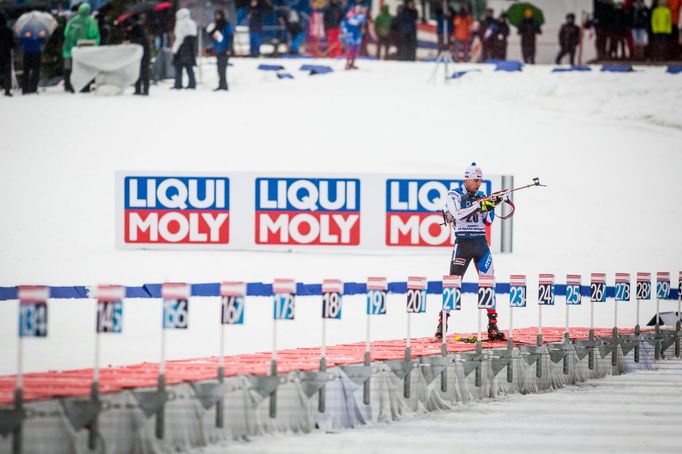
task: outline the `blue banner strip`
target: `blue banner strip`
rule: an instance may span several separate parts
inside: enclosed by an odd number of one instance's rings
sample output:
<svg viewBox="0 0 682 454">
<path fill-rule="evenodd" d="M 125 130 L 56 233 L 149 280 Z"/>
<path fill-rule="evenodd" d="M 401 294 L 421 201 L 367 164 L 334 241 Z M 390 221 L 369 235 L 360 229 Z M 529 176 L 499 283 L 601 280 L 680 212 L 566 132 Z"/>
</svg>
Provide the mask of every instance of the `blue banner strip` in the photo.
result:
<svg viewBox="0 0 682 454">
<path fill-rule="evenodd" d="M 51 299 L 83 299 L 88 298 L 87 286 L 59 286 L 50 288 Z M 150 284 L 139 287 L 126 287 L 126 298 L 161 298 L 161 284 Z M 220 295 L 220 283 L 202 283 L 191 285 L 192 296 L 203 297 L 212 297 Z M 246 283 L 246 296 L 255 296 L 268 297 L 273 295 L 272 284 L 259 282 Z M 320 296 L 322 292 L 322 284 L 313 284 L 297 283 L 295 293 L 299 296 Z M 344 295 L 351 295 L 364 294 L 368 291 L 366 283 L 346 282 L 344 286 Z M 17 300 L 17 287 L 0 287 L 0 300 Z M 405 294 L 407 290 L 407 282 L 388 282 L 388 293 Z M 427 286 L 427 294 L 442 294 L 442 281 L 428 281 Z M 464 282 L 462 286 L 462 293 L 476 294 L 478 290 L 478 283 Z M 510 289 L 510 283 L 496 283 L 496 294 L 508 294 Z M 554 284 L 555 295 L 564 297 L 566 290 L 566 284 Z M 606 298 L 615 298 L 615 287 L 606 287 Z M 677 300 L 679 296 L 677 289 L 671 288 L 669 300 Z M 590 297 L 590 286 L 581 286 L 582 296 Z"/>
</svg>

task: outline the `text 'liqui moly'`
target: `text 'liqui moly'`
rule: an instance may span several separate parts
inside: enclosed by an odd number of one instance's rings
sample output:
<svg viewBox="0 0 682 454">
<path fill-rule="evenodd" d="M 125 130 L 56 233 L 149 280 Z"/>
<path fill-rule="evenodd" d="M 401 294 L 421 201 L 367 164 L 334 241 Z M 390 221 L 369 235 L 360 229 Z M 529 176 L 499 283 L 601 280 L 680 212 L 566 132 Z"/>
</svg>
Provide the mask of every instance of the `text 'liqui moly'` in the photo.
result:
<svg viewBox="0 0 682 454">
<path fill-rule="evenodd" d="M 147 244 L 229 244 L 229 178 L 219 177 L 129 176 L 124 179 L 124 223 L 126 243 Z"/>
<path fill-rule="evenodd" d="M 443 226 L 443 217 L 440 210 L 444 208 L 448 191 L 461 186 L 463 180 L 434 180 L 388 179 L 387 183 L 386 202 L 386 229 L 385 236 L 386 246 L 453 246 L 452 229 Z M 490 194 L 491 184 L 490 180 L 483 180 L 480 190 Z M 486 228 L 488 240 L 490 236 L 489 228 Z"/>
<path fill-rule="evenodd" d="M 255 235 L 257 244 L 286 245 L 360 245 L 360 181 L 356 179 L 315 178 L 256 178 L 256 206 Z"/>
</svg>

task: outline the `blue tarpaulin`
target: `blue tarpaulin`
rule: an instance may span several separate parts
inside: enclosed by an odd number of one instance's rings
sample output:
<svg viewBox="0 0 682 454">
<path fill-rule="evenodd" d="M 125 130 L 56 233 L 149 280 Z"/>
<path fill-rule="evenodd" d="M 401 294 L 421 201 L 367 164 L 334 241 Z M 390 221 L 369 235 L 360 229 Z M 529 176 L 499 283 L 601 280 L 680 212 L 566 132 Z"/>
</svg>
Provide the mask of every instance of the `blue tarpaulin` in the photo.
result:
<svg viewBox="0 0 682 454">
<path fill-rule="evenodd" d="M 669 65 L 666 70 L 667 73 L 674 74 L 678 74 L 682 73 L 682 65 L 678 65 L 680 64 L 676 65 Z"/>
<path fill-rule="evenodd" d="M 509 61 L 503 60 L 486 60 L 485 64 L 491 64 L 495 65 L 495 71 L 503 71 L 510 72 L 521 71 L 523 67 L 523 63 L 518 61 L 510 60 Z"/>
<path fill-rule="evenodd" d="M 301 66 L 300 70 L 303 71 L 309 71 L 311 76 L 312 75 L 321 74 L 325 74 L 333 72 L 333 70 L 330 66 L 322 65 L 313 65 L 305 64 Z"/>
<path fill-rule="evenodd" d="M 579 66 L 563 67 L 559 67 L 553 68 L 552 73 L 573 72 L 590 72 L 591 68 L 589 66 L 581 65 L 577 65 Z"/>
<path fill-rule="evenodd" d="M 603 65 L 601 69 L 601 72 L 616 72 L 621 73 L 630 72 L 634 72 L 632 65 L 627 64 L 624 64 L 620 65 Z"/>
</svg>

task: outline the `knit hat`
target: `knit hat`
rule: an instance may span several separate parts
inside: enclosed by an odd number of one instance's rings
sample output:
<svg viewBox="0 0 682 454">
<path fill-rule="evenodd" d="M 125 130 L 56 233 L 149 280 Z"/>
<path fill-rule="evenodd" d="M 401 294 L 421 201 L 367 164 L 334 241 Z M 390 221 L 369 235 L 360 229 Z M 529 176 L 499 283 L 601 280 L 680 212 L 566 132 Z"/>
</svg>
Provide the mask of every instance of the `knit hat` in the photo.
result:
<svg viewBox="0 0 682 454">
<path fill-rule="evenodd" d="M 482 179 L 483 175 L 482 170 L 477 165 L 475 162 L 472 162 L 470 166 L 465 169 L 464 174 L 464 178 L 467 179 Z"/>
</svg>

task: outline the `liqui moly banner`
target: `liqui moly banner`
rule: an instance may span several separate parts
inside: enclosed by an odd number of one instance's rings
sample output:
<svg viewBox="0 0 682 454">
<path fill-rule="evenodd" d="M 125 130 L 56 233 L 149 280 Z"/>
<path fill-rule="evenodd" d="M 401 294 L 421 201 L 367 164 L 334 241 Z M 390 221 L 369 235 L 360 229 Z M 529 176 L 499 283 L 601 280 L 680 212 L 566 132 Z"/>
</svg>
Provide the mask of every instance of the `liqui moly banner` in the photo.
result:
<svg viewBox="0 0 682 454">
<path fill-rule="evenodd" d="M 421 247 L 446 247 L 451 246 L 454 240 L 452 230 L 443 227 L 443 217 L 441 212 L 449 190 L 459 188 L 464 180 L 410 179 L 389 179 L 386 183 L 386 246 Z M 483 180 L 480 190 L 490 195 L 491 180 Z"/>
<path fill-rule="evenodd" d="M 117 172 L 116 177 L 116 242 L 120 249 L 200 249 L 330 251 L 380 253 L 407 252 L 446 254 L 454 242 L 452 229 L 443 225 L 442 210 L 449 190 L 460 187 L 463 182 L 458 172 L 453 175 L 409 175 L 243 172 Z M 493 253 L 501 250 L 503 236 L 501 221 L 510 233 L 512 219 L 505 221 L 497 220 L 486 231 Z M 502 189 L 502 176 L 485 176 L 480 189 L 487 194 Z M 505 235 L 507 250 L 511 250 L 511 235 Z"/>
<path fill-rule="evenodd" d="M 360 244 L 360 179 L 321 178 L 256 178 L 255 217 L 255 243 L 263 245 L 313 245 L 356 246 Z"/>
</svg>

